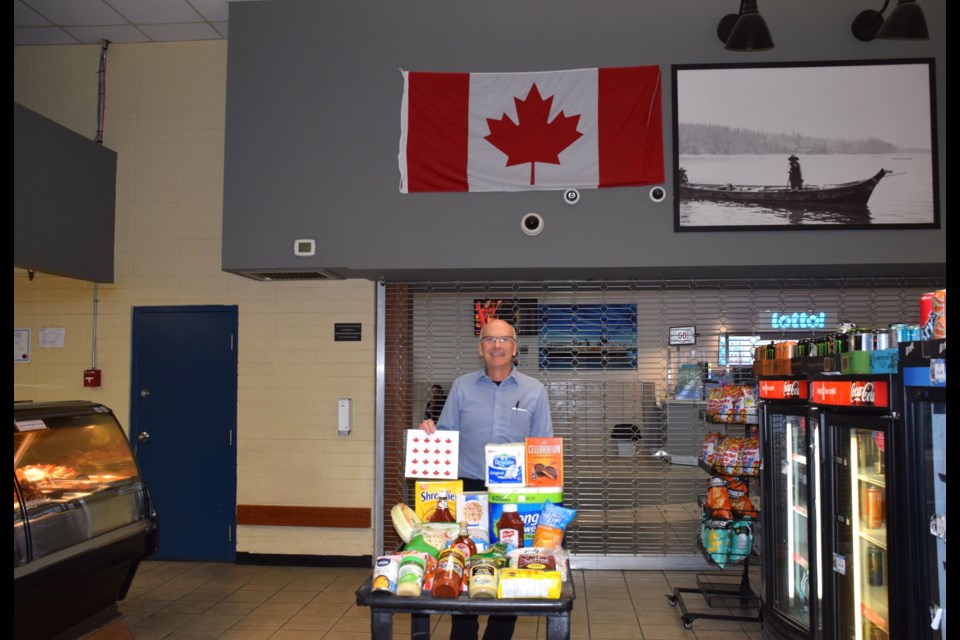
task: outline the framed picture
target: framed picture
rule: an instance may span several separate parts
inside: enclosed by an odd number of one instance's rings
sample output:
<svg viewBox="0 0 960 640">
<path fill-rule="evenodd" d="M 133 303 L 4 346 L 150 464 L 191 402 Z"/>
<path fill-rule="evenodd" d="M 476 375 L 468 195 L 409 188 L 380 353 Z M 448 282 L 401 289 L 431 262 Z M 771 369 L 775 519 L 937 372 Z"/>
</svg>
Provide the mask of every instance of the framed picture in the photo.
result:
<svg viewBox="0 0 960 640">
<path fill-rule="evenodd" d="M 495 318 L 503 320 L 511 324 L 516 331 L 518 336 L 531 335 L 538 335 L 539 320 L 538 315 L 538 299 L 498 298 L 486 298 L 484 299 L 475 299 L 473 312 L 474 318 L 474 334 L 479 336 L 482 325 L 488 320 Z"/>
<path fill-rule="evenodd" d="M 815 229 L 940 228 L 934 65 L 932 58 L 907 60 L 713 65 L 676 65 L 672 66 L 674 162 L 675 231 L 695 231 Z"/>
<path fill-rule="evenodd" d="M 637 344 L 637 308 L 635 304 L 546 304 L 540 306 L 540 326 L 538 351 L 539 369 L 636 369 L 638 355 Z"/>
</svg>

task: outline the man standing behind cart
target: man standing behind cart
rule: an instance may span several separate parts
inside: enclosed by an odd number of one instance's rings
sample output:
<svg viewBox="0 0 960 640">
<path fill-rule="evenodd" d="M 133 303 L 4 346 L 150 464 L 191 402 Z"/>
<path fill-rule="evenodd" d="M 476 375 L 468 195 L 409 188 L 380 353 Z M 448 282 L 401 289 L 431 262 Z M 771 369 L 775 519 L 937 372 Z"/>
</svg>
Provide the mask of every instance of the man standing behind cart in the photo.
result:
<svg viewBox="0 0 960 640">
<path fill-rule="evenodd" d="M 516 331 L 511 325 L 501 319 L 490 319 L 481 328 L 478 351 L 484 362 L 484 368 L 461 376 L 452 384 L 438 422 L 425 418 L 419 427 L 429 434 L 439 429 L 459 431 L 459 475 L 463 482 L 465 491 L 485 491 L 486 463 L 485 448 L 487 444 L 523 442 L 528 437 L 549 437 L 553 435 L 548 396 L 544 385 L 539 381 L 516 370 L 513 365 L 517 352 Z M 498 616 L 490 615 L 483 640 L 507 640 L 512 637 L 517 616 Z M 450 640 L 475 640 L 478 636 L 479 623 L 477 616 L 453 615 Z"/>
</svg>

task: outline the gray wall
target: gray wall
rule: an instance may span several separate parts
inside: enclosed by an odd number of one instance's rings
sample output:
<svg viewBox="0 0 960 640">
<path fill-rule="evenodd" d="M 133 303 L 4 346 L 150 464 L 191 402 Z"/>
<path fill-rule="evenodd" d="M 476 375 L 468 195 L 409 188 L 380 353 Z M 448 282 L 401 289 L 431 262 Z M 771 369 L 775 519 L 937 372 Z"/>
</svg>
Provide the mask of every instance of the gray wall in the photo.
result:
<svg viewBox="0 0 960 640">
<path fill-rule="evenodd" d="M 348 277 L 529 279 L 773 275 L 944 274 L 946 251 L 945 144 L 946 2 L 923 2 L 932 37 L 929 42 L 861 42 L 851 35 L 850 25 L 858 11 L 877 7 L 823 0 L 760 3 L 777 48 L 752 54 L 725 51 L 715 32 L 722 15 L 738 10 L 737 0 L 705 3 L 700 0 L 487 0 L 483 2 L 410 0 L 274 0 L 230 4 L 222 268 L 236 272 L 325 269 Z M 808 230 L 674 233 L 671 64 L 823 61 L 904 58 L 935 58 L 941 229 Z M 663 72 L 663 114 L 667 199 L 658 205 L 648 198 L 648 187 L 584 190 L 576 207 L 563 204 L 560 192 L 400 194 L 398 166 L 399 116 L 402 85 L 400 70 L 507 72 L 659 64 Z M 532 238 L 520 232 L 520 217 L 533 210 L 545 218 L 544 232 Z M 294 257 L 293 246 L 295 238 L 316 238 L 316 257 Z"/>
<path fill-rule="evenodd" d="M 117 153 L 14 102 L 15 150 L 14 155 L 14 267 L 96 282 L 114 282 L 114 242 Z"/>
</svg>

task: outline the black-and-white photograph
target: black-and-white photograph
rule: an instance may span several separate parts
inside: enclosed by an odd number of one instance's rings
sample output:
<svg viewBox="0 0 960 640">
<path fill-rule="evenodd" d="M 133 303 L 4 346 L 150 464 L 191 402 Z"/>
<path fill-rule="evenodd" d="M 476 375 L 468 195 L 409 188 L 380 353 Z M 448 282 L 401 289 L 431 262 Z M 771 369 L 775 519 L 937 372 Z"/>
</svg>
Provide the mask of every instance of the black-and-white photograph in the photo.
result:
<svg viewBox="0 0 960 640">
<path fill-rule="evenodd" d="M 932 59 L 871 62 L 717 65 L 677 65 L 672 68 L 673 88 L 675 231 L 693 231 L 840 228 L 938 228 L 940 224 Z"/>
</svg>

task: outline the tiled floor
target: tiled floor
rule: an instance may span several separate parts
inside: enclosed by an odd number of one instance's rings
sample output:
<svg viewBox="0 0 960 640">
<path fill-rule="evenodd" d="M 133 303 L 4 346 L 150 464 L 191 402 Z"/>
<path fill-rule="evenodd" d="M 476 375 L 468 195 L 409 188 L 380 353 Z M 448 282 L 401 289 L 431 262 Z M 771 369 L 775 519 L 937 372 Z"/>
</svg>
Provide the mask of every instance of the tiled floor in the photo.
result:
<svg viewBox="0 0 960 640">
<path fill-rule="evenodd" d="M 128 597 L 119 604 L 122 619 L 88 635 L 84 640 L 118 640 L 131 637 L 140 640 L 222 638 L 250 640 L 342 640 L 370 638 L 370 611 L 355 604 L 355 590 L 370 574 L 370 569 L 352 568 L 301 567 L 150 561 L 142 563 Z M 695 588 L 697 571 L 644 571 L 572 570 L 577 597 L 571 619 L 572 639 L 660 640 L 683 639 L 692 640 L 761 639 L 761 623 L 695 618 L 691 629 L 684 629 L 679 606 L 670 606 L 668 596 L 674 587 Z M 514 637 L 518 639 L 545 638 L 545 619 L 533 617 L 520 617 Z M 731 613 L 729 609 L 709 608 L 699 594 L 681 594 L 689 611 L 713 613 Z M 451 620 L 447 615 L 434 618 L 431 638 L 448 639 Z M 394 623 L 394 637 L 409 638 L 409 616 L 397 616 Z"/>
</svg>

